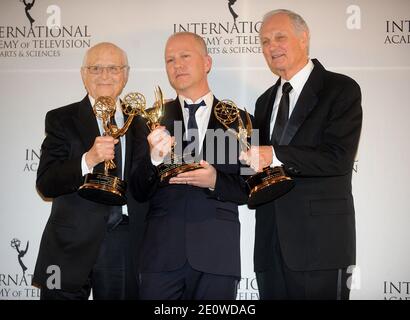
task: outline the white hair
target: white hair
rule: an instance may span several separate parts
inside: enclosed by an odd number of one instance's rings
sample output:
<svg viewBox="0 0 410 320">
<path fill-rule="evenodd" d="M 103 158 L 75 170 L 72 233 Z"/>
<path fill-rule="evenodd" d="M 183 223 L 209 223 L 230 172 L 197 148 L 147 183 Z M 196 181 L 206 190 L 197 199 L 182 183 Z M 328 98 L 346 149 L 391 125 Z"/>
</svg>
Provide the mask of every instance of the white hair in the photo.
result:
<svg viewBox="0 0 410 320">
<path fill-rule="evenodd" d="M 309 54 L 310 40 L 310 31 L 308 26 L 304 19 L 298 14 L 290 10 L 284 9 L 277 9 L 268 12 L 263 16 L 262 25 L 273 16 L 277 14 L 284 14 L 289 17 L 293 26 L 295 30 L 296 34 L 300 35 L 303 31 L 307 33 L 307 50 Z"/>
</svg>

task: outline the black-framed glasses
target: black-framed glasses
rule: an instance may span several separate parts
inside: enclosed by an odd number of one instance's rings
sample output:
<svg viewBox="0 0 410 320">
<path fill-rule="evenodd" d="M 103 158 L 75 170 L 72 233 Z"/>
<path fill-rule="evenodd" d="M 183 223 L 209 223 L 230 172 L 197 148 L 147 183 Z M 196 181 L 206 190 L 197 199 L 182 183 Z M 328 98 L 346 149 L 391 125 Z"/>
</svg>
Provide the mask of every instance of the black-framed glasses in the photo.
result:
<svg viewBox="0 0 410 320">
<path fill-rule="evenodd" d="M 105 68 L 109 74 L 119 74 L 123 69 L 127 69 L 130 67 L 126 65 L 120 66 L 113 65 L 105 66 L 99 65 L 96 65 L 92 66 L 87 66 L 83 67 L 86 68 L 90 74 L 98 75 L 102 73 Z"/>
</svg>

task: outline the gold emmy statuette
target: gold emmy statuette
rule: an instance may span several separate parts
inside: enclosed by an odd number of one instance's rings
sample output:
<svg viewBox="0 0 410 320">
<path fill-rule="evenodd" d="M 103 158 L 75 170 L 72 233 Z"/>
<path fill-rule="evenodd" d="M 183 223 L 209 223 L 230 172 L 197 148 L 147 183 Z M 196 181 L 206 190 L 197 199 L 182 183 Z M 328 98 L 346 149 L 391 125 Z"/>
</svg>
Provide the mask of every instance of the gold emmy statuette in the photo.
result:
<svg viewBox="0 0 410 320">
<path fill-rule="evenodd" d="M 278 166 L 274 167 L 265 167 L 262 172 L 257 173 L 249 177 L 246 181 L 250 190 L 249 194 L 248 205 L 250 208 L 254 208 L 259 205 L 278 198 L 288 192 L 294 186 L 294 182 L 285 172 L 282 166 Z M 240 111 L 236 104 L 230 100 L 222 100 L 214 107 L 214 113 L 217 119 L 227 130 L 235 135 L 239 142 L 240 150 L 246 152 L 250 149 L 250 145 L 248 141 L 252 133 L 252 124 L 249 115 L 245 110 L 247 123 L 246 128 L 240 115 Z M 229 126 L 235 123 L 237 121 L 238 131 L 236 131 Z"/>
<path fill-rule="evenodd" d="M 184 163 L 181 156 L 177 156 L 174 151 L 175 143 L 171 150 L 168 161 L 157 166 L 158 172 L 160 179 L 160 183 L 168 183 L 169 179 L 176 176 L 181 173 L 197 169 L 202 167 L 197 163 Z M 147 120 L 147 125 L 151 131 L 160 126 L 160 122 L 164 114 L 165 102 L 161 88 L 158 85 L 155 89 L 155 102 L 153 108 L 147 109 L 148 110 L 142 109 L 139 110 L 140 115 Z"/>
<path fill-rule="evenodd" d="M 127 203 L 126 194 L 126 182 L 116 176 L 109 174 L 110 170 L 117 168 L 113 160 L 109 160 L 104 162 L 104 173 L 94 173 L 86 174 L 83 185 L 78 190 L 79 195 L 86 199 L 97 202 L 109 205 L 123 205 Z M 102 120 L 104 131 L 104 135 L 109 135 L 116 139 L 126 134 L 127 131 L 134 117 L 138 114 L 138 110 L 142 108 L 145 103 L 145 98 L 142 94 L 133 92 L 126 95 L 122 102 L 122 111 L 128 117 L 122 128 L 118 128 L 111 120 L 115 115 L 116 107 L 115 101 L 110 97 L 99 97 L 93 106 L 93 110 L 97 118 Z"/>
</svg>

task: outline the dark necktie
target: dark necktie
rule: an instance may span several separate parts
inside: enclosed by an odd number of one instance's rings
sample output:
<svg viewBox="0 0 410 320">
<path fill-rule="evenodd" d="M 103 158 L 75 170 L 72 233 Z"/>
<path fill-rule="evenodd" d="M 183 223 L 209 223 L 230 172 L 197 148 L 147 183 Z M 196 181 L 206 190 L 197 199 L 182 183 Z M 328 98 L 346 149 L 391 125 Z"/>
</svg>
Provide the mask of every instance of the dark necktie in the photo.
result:
<svg viewBox="0 0 410 320">
<path fill-rule="evenodd" d="M 196 104 L 187 104 L 186 100 L 184 103 L 184 107 L 188 109 L 189 111 L 189 116 L 187 128 L 188 130 L 191 129 L 198 129 L 197 123 L 196 121 L 195 114 L 199 107 L 204 106 L 206 106 L 204 99 L 200 103 Z"/>
<path fill-rule="evenodd" d="M 110 173 L 110 174 L 120 178 L 122 178 L 122 154 L 120 137 L 118 137 L 119 142 L 115 145 L 114 150 L 115 154 L 114 158 L 114 162 L 116 166 Z M 111 206 L 110 208 L 111 212 L 108 218 L 107 225 L 108 230 L 113 230 L 116 226 L 120 224 L 122 220 L 122 207 L 120 206 Z M 113 117 L 112 122 L 112 123 L 116 125 L 115 117 Z"/>
<path fill-rule="evenodd" d="M 279 144 L 289 117 L 289 93 L 293 88 L 289 82 L 285 82 L 282 87 L 282 96 L 279 105 L 275 123 L 271 139 L 271 144 L 275 145 Z"/>
<path fill-rule="evenodd" d="M 196 133 L 197 133 L 198 127 L 195 116 L 195 114 L 199 107 L 203 106 L 207 106 L 206 105 L 203 99 L 200 103 L 196 104 L 187 104 L 185 100 L 184 104 L 184 108 L 187 108 L 189 112 L 189 117 L 187 125 L 187 140 L 188 144 L 189 144 L 195 141 L 198 143 L 198 136 L 193 133 Z M 196 132 L 193 130 L 191 129 L 196 129 Z"/>
</svg>

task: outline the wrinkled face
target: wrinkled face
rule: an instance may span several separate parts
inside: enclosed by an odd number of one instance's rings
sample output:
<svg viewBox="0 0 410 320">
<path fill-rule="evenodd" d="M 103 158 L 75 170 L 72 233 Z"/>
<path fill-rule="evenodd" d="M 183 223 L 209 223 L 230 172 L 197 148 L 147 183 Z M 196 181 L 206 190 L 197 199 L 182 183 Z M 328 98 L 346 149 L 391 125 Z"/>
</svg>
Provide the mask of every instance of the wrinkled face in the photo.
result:
<svg viewBox="0 0 410 320">
<path fill-rule="evenodd" d="M 304 67 L 308 60 L 307 48 L 308 46 L 308 35 L 305 31 L 298 34 L 295 29 L 289 17 L 285 14 L 275 14 L 269 18 L 264 22 L 260 31 L 260 35 L 263 53 L 268 65 L 272 72 L 288 80 L 301 69 Z"/>
<path fill-rule="evenodd" d="M 93 74 L 92 71 L 86 68 L 90 66 L 101 66 L 105 67 L 112 66 L 125 66 L 127 63 L 124 54 L 119 48 L 108 45 L 97 46 L 99 45 L 90 49 L 84 66 L 82 67 L 81 72 L 83 82 L 89 95 L 96 99 L 101 96 L 109 96 L 115 99 L 120 95 L 128 80 L 128 67 L 122 68 L 120 72 L 117 74 L 110 72 L 109 68 L 103 68 L 101 74 Z"/>
<path fill-rule="evenodd" d="M 212 61 L 200 44 L 193 36 L 185 35 L 178 35 L 170 38 L 167 42 L 165 50 L 165 55 L 166 69 L 169 81 L 171 85 L 176 91 L 178 93 L 190 98 L 209 91 L 207 80 L 207 74 L 212 66 Z"/>
</svg>

